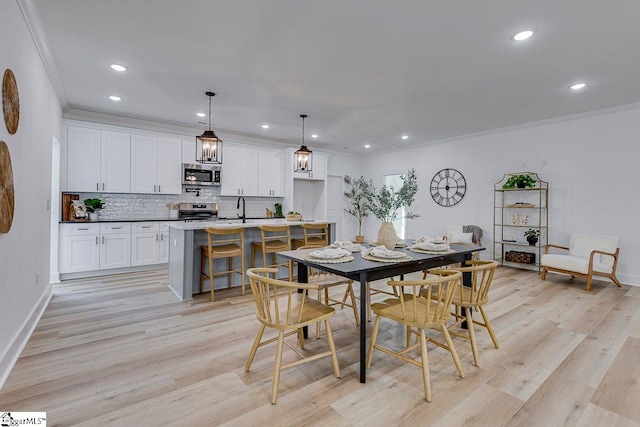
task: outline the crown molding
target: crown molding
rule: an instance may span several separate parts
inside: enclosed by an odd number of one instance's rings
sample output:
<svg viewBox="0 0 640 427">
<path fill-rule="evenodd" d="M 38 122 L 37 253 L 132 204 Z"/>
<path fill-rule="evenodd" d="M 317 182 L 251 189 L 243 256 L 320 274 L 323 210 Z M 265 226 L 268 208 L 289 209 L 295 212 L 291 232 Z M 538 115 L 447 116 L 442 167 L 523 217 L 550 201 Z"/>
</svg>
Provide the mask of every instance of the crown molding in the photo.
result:
<svg viewBox="0 0 640 427">
<path fill-rule="evenodd" d="M 64 92 L 64 88 L 51 50 L 49 42 L 36 5 L 34 0 L 17 0 L 17 2 L 41 59 L 63 112 L 68 111 L 68 101 Z"/>
</svg>

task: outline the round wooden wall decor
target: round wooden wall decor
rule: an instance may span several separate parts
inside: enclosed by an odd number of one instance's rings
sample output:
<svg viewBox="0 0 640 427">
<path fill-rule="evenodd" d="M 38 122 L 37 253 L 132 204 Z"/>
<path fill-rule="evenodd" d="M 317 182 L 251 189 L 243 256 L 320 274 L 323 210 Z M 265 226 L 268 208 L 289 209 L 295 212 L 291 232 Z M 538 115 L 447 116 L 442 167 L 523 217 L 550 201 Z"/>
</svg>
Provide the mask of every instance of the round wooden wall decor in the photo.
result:
<svg viewBox="0 0 640 427">
<path fill-rule="evenodd" d="M 3 108 L 5 121 L 8 132 L 13 135 L 17 132 L 20 114 L 19 97 L 18 89 L 14 74 L 11 69 L 6 69 L 3 77 L 2 90 Z"/>
<path fill-rule="evenodd" d="M 5 234 L 9 232 L 12 224 L 14 213 L 14 189 L 12 168 L 9 150 L 5 142 L 0 140 L 0 233 Z"/>
</svg>

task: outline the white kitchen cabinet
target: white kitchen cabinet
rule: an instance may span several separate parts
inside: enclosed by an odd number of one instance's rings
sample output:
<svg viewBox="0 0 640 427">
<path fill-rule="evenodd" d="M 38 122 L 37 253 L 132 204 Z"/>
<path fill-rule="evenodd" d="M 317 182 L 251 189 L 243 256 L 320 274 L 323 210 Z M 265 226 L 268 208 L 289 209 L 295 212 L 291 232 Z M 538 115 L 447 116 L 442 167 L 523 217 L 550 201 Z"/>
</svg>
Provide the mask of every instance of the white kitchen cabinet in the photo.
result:
<svg viewBox="0 0 640 427">
<path fill-rule="evenodd" d="M 260 196 L 283 197 L 283 180 L 282 159 L 280 154 L 272 151 L 260 150 L 258 153 L 258 195 Z"/>
<path fill-rule="evenodd" d="M 191 164 L 197 164 L 196 155 L 196 143 L 195 138 L 191 140 L 182 140 L 182 163 Z"/>
<path fill-rule="evenodd" d="M 131 135 L 131 192 L 136 193 L 159 194 L 181 194 L 181 158 L 182 144 L 179 139 L 158 138 L 144 135 Z"/>
<path fill-rule="evenodd" d="M 156 264 L 168 262 L 169 238 L 168 225 L 156 222 L 143 222 L 139 223 L 134 223 L 132 227 L 131 266 L 139 266 Z"/>
<path fill-rule="evenodd" d="M 126 133 L 103 131 L 96 129 L 69 126 L 67 130 L 67 190 L 83 192 L 107 192 L 126 193 L 130 191 L 130 135 Z"/>
<path fill-rule="evenodd" d="M 84 223 L 80 224 L 60 224 L 60 246 L 59 265 L 60 273 L 71 273 L 125 267 L 130 266 L 130 250 L 131 232 L 129 223 L 99 223 L 91 224 Z"/>
<path fill-rule="evenodd" d="M 293 175 L 294 179 L 311 180 L 320 180 L 322 181 L 327 179 L 327 156 L 323 154 L 315 153 L 313 155 L 312 172 L 294 172 Z M 292 164 L 294 164 L 293 157 L 292 158 Z"/>
<path fill-rule="evenodd" d="M 224 147 L 222 173 L 221 194 L 229 196 L 258 196 L 258 150 L 252 147 L 248 148 L 233 146 L 228 144 Z"/>
</svg>

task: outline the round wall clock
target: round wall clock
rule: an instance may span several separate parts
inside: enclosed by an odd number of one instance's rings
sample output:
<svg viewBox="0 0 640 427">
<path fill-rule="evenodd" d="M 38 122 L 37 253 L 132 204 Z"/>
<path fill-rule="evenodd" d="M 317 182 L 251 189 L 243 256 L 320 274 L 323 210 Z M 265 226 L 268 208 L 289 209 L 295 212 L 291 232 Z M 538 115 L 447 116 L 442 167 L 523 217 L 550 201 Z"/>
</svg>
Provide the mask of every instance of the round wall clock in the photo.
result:
<svg viewBox="0 0 640 427">
<path fill-rule="evenodd" d="M 19 122 L 20 112 L 18 89 L 14 74 L 11 69 L 6 69 L 4 73 L 2 85 L 2 102 L 5 121 L 8 132 L 13 135 L 17 132 Z"/>
<path fill-rule="evenodd" d="M 466 190 L 466 182 L 464 177 L 457 169 L 447 168 L 440 171 L 432 178 L 430 190 L 433 200 L 438 204 L 442 206 L 448 207 L 456 205 L 464 197 Z"/>
<path fill-rule="evenodd" d="M 9 232 L 12 224 L 14 213 L 14 187 L 11 160 L 9 150 L 5 142 L 0 140 L 0 233 L 5 234 Z"/>
</svg>

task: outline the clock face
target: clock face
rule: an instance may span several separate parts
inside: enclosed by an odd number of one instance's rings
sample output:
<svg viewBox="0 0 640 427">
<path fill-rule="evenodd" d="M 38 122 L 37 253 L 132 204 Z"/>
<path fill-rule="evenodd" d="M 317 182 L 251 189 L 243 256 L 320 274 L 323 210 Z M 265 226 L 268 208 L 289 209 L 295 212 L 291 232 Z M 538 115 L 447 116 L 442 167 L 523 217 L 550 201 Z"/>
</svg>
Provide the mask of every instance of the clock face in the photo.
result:
<svg viewBox="0 0 640 427">
<path fill-rule="evenodd" d="M 442 206 L 448 207 L 456 205 L 464 197 L 466 190 L 466 182 L 464 176 L 458 171 L 452 168 L 448 168 L 440 171 L 433 177 L 430 189 L 433 200 L 438 204 Z"/>
</svg>

